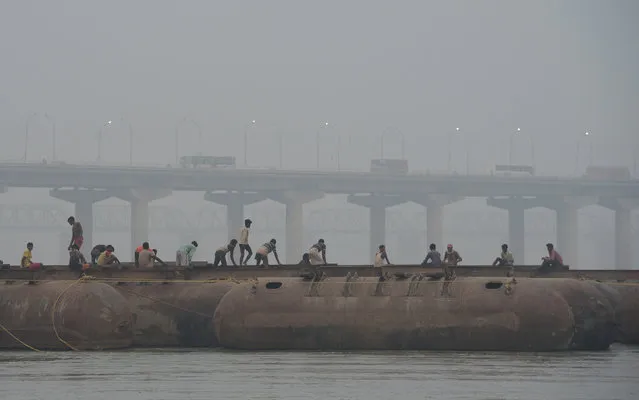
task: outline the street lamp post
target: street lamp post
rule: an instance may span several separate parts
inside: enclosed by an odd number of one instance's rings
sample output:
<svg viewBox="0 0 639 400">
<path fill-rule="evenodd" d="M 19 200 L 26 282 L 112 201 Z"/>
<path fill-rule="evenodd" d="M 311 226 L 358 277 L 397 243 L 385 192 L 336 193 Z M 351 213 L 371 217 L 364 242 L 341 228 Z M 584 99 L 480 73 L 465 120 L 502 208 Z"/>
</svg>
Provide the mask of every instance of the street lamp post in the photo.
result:
<svg viewBox="0 0 639 400">
<path fill-rule="evenodd" d="M 384 159 L 385 137 L 393 133 L 397 134 L 400 138 L 401 152 L 401 159 L 404 160 L 405 158 L 405 136 L 402 131 L 397 128 L 391 127 L 387 127 L 383 132 L 381 136 L 381 140 L 380 153 L 381 159 Z"/>
<path fill-rule="evenodd" d="M 516 130 L 511 133 L 510 138 L 509 145 L 508 160 L 508 164 L 512 166 L 512 156 L 514 141 L 515 136 L 521 133 L 522 132 L 521 128 L 517 128 Z M 531 167 L 535 167 L 535 156 L 534 141 L 532 135 L 529 134 L 530 145 L 531 155 Z"/>
<path fill-rule="evenodd" d="M 318 169 L 319 171 L 320 165 L 320 131 L 322 127 L 328 127 L 329 123 L 325 122 L 324 124 L 320 125 L 316 132 L 316 169 Z"/>
<path fill-rule="evenodd" d="M 588 162 L 589 165 L 592 165 L 593 161 L 593 153 L 592 142 L 590 138 L 591 133 L 589 131 L 585 131 L 584 133 L 580 135 L 577 141 L 576 156 L 575 174 L 579 174 L 579 161 L 580 157 L 582 140 L 587 140 L 589 145 Z"/>
<path fill-rule="evenodd" d="M 44 116 L 49 122 L 51 124 L 52 144 L 52 161 L 56 161 L 56 125 L 55 118 L 50 115 L 47 113 L 45 113 Z"/>
<path fill-rule="evenodd" d="M 521 131 L 521 129 L 520 128 L 516 128 L 516 130 L 511 133 L 509 141 L 508 163 L 509 166 L 513 165 L 512 164 L 512 156 L 514 139 L 515 135 L 519 134 Z"/>
<path fill-rule="evenodd" d="M 134 138 L 132 123 L 127 120 L 123 117 L 121 117 L 120 121 L 122 124 L 126 124 L 127 128 L 128 128 L 129 144 L 129 162 L 131 166 L 133 163 L 133 136 Z"/>
<path fill-rule="evenodd" d="M 452 173 L 452 140 L 454 135 L 459 134 L 461 128 L 457 127 L 454 132 L 449 132 L 448 137 L 448 150 L 447 169 L 448 173 Z"/>
<path fill-rule="evenodd" d="M 179 130 L 182 125 L 186 123 L 190 123 L 197 129 L 198 133 L 198 147 L 201 151 L 202 145 L 202 131 L 201 127 L 198 123 L 188 117 L 184 117 L 178 121 L 175 128 L 175 161 L 177 166 L 179 163 Z"/>
<path fill-rule="evenodd" d="M 98 132 L 98 148 L 97 163 L 101 162 L 101 157 L 102 141 L 102 137 L 104 128 L 111 126 L 112 122 L 113 121 L 109 120 L 101 126 Z"/>
<path fill-rule="evenodd" d="M 257 121 L 253 120 L 249 123 L 245 124 L 244 129 L 243 141 L 244 161 L 244 166 L 246 167 L 248 166 L 247 159 L 248 139 L 248 130 L 250 126 L 254 126 L 256 122 Z"/>
</svg>

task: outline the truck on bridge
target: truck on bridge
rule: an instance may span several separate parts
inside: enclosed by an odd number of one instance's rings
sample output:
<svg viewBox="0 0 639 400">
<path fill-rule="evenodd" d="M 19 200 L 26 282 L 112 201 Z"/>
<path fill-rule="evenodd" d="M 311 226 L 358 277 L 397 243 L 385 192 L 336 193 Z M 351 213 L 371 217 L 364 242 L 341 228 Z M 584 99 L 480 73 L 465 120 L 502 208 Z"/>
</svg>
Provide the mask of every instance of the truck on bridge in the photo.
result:
<svg viewBox="0 0 639 400">
<path fill-rule="evenodd" d="M 181 167 L 186 168 L 197 168 L 201 166 L 213 168 L 235 168 L 236 164 L 235 157 L 233 156 L 182 156 L 180 159 L 180 163 Z"/>
</svg>

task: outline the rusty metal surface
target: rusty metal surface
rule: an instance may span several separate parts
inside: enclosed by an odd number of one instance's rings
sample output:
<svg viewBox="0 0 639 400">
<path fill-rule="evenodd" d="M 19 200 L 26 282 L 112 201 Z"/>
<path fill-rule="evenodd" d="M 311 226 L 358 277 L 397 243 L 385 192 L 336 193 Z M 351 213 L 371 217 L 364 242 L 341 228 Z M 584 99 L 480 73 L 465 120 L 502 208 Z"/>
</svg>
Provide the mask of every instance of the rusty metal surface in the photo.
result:
<svg viewBox="0 0 639 400">
<path fill-rule="evenodd" d="M 244 267 L 238 268 L 217 268 L 205 263 L 199 263 L 191 270 L 176 268 L 170 264 L 168 268 L 141 269 L 136 267 L 131 263 L 124 263 L 122 269 L 111 267 L 101 267 L 90 268 L 86 273 L 97 278 L 140 280 L 157 280 L 172 279 L 201 280 L 233 278 L 238 279 L 250 279 L 256 277 L 299 277 L 302 272 L 312 270 L 318 270 L 332 277 L 343 277 L 350 273 L 356 273 L 361 277 L 375 277 L 385 273 L 408 273 L 437 274 L 442 272 L 442 268 L 423 267 L 416 265 L 395 265 L 376 268 L 370 265 L 340 265 L 316 267 L 293 265 L 287 265 L 269 268 Z M 603 269 L 599 270 L 570 270 L 550 273 L 542 276 L 548 278 L 584 278 L 608 281 L 639 281 L 639 270 L 616 270 Z M 55 280 L 76 279 L 80 273 L 70 271 L 67 266 L 48 266 L 45 270 L 33 272 L 15 267 L 8 269 L 0 269 L 0 280 L 22 279 Z M 484 277 L 505 276 L 511 271 L 511 267 L 500 267 L 476 265 L 464 265 L 455 268 L 457 276 L 465 277 L 478 276 Z M 531 277 L 539 266 L 515 266 L 514 270 L 517 277 Z M 177 277 L 175 271 L 181 272 Z"/>
<path fill-rule="evenodd" d="M 414 349 L 459 350 L 550 351 L 608 348 L 614 338 L 614 310 L 610 300 L 589 282 L 571 279 L 518 279 L 515 285 L 505 278 L 459 278 L 450 285 L 449 295 L 442 295 L 442 283 L 410 278 L 401 280 L 390 279 L 382 282 L 374 278 L 351 277 L 308 281 L 300 279 L 261 279 L 256 283 L 243 283 L 232 289 L 221 301 L 215 315 L 218 338 L 222 346 L 235 349 L 322 350 L 344 349 L 355 350 Z"/>
<path fill-rule="evenodd" d="M 639 285 L 623 285 L 611 283 L 610 286 L 617 290 L 621 296 L 621 299 L 617 308 L 617 313 L 620 326 L 619 342 L 627 344 L 639 344 Z"/>
<path fill-rule="evenodd" d="M 230 282 L 216 282 L 214 283 L 156 284 L 141 285 L 134 283 L 124 283 L 114 286 L 127 300 L 132 309 L 134 339 L 132 344 L 136 347 L 218 347 L 213 320 L 213 314 L 220 300 L 235 285 Z"/>
<path fill-rule="evenodd" d="M 38 349 L 67 350 L 67 346 L 57 338 L 53 326 L 53 321 L 60 337 L 77 349 L 86 350 L 116 349 L 130 347 L 133 339 L 131 310 L 125 298 L 107 284 L 96 282 L 83 282 L 70 286 L 73 282 L 57 281 L 31 285 L 22 283 L 6 284 L 0 285 L 0 321 L 7 329 L 21 340 Z M 0 349 L 21 349 L 25 347 L 12 338 L 4 331 L 0 331 Z"/>
</svg>

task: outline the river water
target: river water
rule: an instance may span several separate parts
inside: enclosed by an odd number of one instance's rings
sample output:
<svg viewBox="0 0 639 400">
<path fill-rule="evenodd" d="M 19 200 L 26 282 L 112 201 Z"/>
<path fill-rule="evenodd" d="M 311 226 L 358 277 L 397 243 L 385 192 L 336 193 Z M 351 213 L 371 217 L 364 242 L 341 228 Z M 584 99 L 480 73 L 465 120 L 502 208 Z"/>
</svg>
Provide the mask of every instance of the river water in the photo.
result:
<svg viewBox="0 0 639 400">
<path fill-rule="evenodd" d="M 45 400 L 102 399 L 118 400 L 255 399 L 403 399 L 447 399 L 614 400 L 639 399 L 639 347 L 614 346 L 610 351 L 586 353 L 550 353 L 544 354 L 433 352 L 379 352 L 371 353 L 273 352 L 252 353 L 215 350 L 199 351 L 176 351 L 154 350 L 90 353 L 56 352 L 0 352 L 0 400 Z"/>
</svg>

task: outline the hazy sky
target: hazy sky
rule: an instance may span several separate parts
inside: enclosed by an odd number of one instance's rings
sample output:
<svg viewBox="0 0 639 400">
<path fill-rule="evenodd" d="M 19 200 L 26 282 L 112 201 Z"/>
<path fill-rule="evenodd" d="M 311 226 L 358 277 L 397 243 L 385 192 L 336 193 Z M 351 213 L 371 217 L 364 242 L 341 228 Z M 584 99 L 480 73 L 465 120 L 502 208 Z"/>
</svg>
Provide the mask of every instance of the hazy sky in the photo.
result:
<svg viewBox="0 0 639 400">
<path fill-rule="evenodd" d="M 633 0 L 607 1 L 383 1 L 377 0 L 307 1 L 121 0 L 101 1 L 79 0 L 5 0 L 0 3 L 0 97 L 1 159 L 19 159 L 23 156 L 25 123 L 30 112 L 48 113 L 56 119 L 59 157 L 69 160 L 92 160 L 96 158 L 96 135 L 106 119 L 115 123 L 104 131 L 105 160 L 112 162 L 128 162 L 128 136 L 119 119 L 124 117 L 134 126 L 136 163 L 173 163 L 176 121 L 188 115 L 204 130 L 202 146 L 192 125 L 181 128 L 182 154 L 236 155 L 242 163 L 242 134 L 245 124 L 254 119 L 258 122 L 249 128 L 249 164 L 276 166 L 279 162 L 277 133 L 284 134 L 284 168 L 312 168 L 315 164 L 315 132 L 324 120 L 331 124 L 322 130 L 322 167 L 336 168 L 337 136 L 341 136 L 341 163 L 343 168 L 366 168 L 369 158 L 379 156 L 381 132 L 404 132 L 407 156 L 413 169 L 446 170 L 447 134 L 459 126 L 464 135 L 455 139 L 454 169 L 465 170 L 463 137 L 468 141 L 470 170 L 485 172 L 495 164 L 507 162 L 508 136 L 519 126 L 523 137 L 516 139 L 513 158 L 521 164 L 530 164 L 529 136 L 534 136 L 536 164 L 541 173 L 571 174 L 576 170 L 576 142 L 586 129 L 592 132 L 595 163 L 632 165 L 633 148 L 638 141 L 639 72 L 639 3 Z M 51 157 L 50 126 L 44 118 L 33 118 L 28 158 Z M 386 157 L 400 157 L 399 135 L 387 134 Z M 588 145 L 582 144 L 581 164 L 586 162 Z"/>
</svg>

